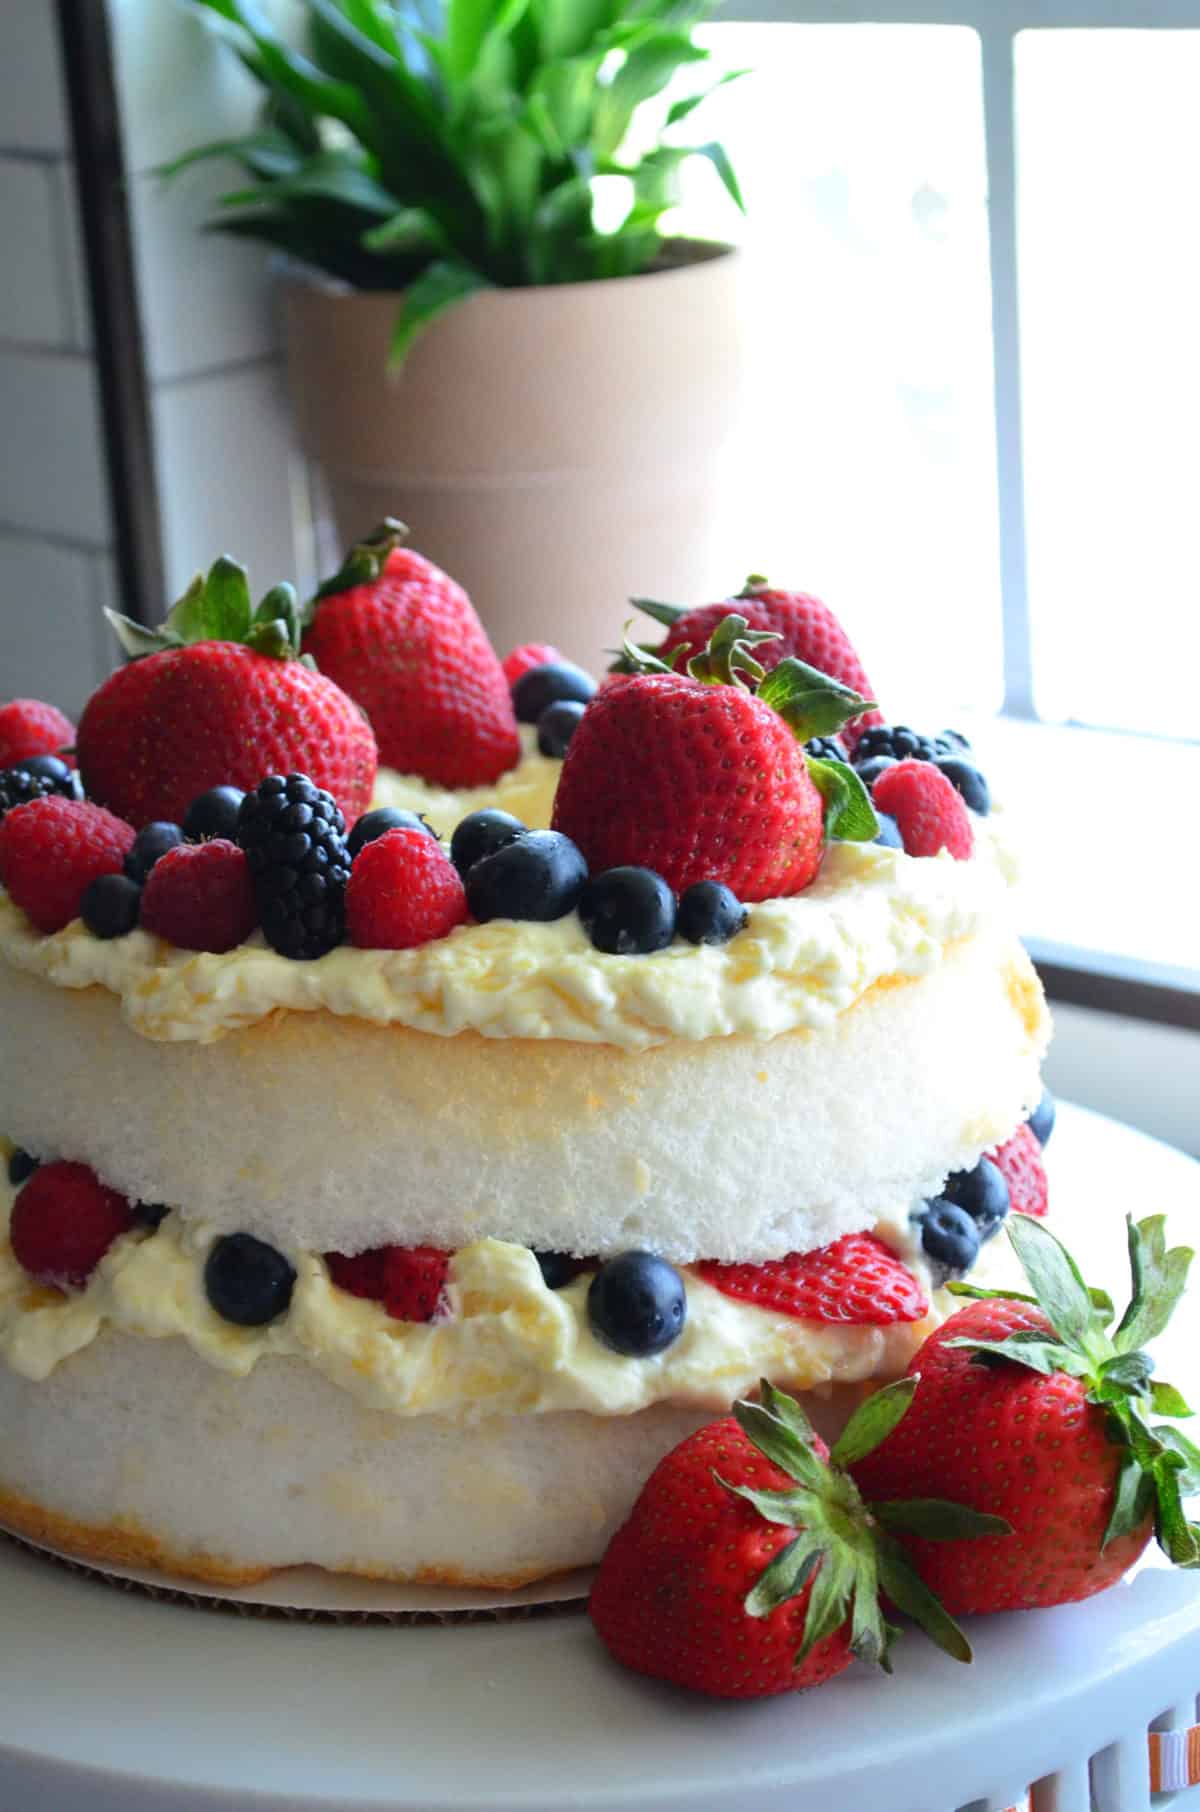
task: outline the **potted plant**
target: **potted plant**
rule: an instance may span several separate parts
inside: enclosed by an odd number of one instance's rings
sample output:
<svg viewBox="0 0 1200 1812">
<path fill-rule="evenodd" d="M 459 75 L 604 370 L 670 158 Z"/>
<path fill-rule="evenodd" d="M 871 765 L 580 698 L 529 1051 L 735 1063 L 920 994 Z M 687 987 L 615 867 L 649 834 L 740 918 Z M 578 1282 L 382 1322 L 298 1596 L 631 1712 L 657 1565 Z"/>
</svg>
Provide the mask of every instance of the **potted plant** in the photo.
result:
<svg viewBox="0 0 1200 1812">
<path fill-rule="evenodd" d="M 172 168 L 212 155 L 236 158 L 248 180 L 223 199 L 213 227 L 264 242 L 288 255 L 285 307 L 287 359 L 301 443 L 325 475 L 339 534 L 347 546 L 383 515 L 403 514 L 418 545 L 468 586 L 498 645 L 543 636 L 584 658 L 597 656 L 631 590 L 695 596 L 714 582 L 707 551 L 742 386 L 736 255 L 728 246 L 673 237 L 664 229 L 687 158 L 707 157 L 740 205 L 736 179 L 721 145 L 676 143 L 678 126 L 717 84 L 664 104 L 675 73 L 710 56 L 693 35 L 711 0 L 299 0 L 307 37 L 300 51 L 248 0 L 196 0 L 265 89 L 262 126 L 245 137 L 198 148 Z M 596 218 L 600 184 L 621 194 L 616 218 L 602 229 Z"/>
</svg>

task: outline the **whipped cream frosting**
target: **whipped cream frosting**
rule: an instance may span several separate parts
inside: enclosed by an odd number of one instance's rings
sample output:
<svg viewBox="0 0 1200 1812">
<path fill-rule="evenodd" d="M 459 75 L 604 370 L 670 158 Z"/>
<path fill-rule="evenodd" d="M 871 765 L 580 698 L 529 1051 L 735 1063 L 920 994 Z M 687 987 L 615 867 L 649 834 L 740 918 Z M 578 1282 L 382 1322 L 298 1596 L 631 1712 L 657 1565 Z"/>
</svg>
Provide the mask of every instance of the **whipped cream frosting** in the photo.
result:
<svg viewBox="0 0 1200 1812">
<path fill-rule="evenodd" d="M 440 788 L 417 775 L 404 774 L 387 767 L 379 768 L 373 802 L 375 807 L 389 806 L 422 814 L 439 834 L 448 838 L 461 819 L 475 810 L 494 808 L 507 811 L 532 829 L 548 828 L 563 760 L 545 756 L 538 751 L 536 727 L 519 725 L 522 753 L 517 765 L 491 785 L 457 790 Z"/>
<path fill-rule="evenodd" d="M 825 1028 L 883 978 L 915 978 L 936 969 L 948 947 L 1002 917 L 1013 867 L 999 814 L 975 822 L 976 854 L 968 861 L 913 857 L 872 844 L 830 844 L 815 882 L 801 894 L 752 906 L 746 929 L 724 946 L 693 946 L 681 940 L 652 955 L 621 956 L 597 953 L 575 913 L 550 924 L 507 920 L 461 926 L 447 937 L 404 952 L 341 947 L 313 962 L 288 961 L 269 948 L 259 934 L 222 956 L 177 949 L 139 929 L 120 939 L 98 940 L 78 921 L 46 937 L 0 892 L 0 955 L 16 967 L 66 989 L 105 988 L 118 998 L 127 1024 L 151 1041 L 209 1043 L 280 1010 L 329 1012 L 449 1037 L 469 1029 L 490 1038 L 567 1039 L 639 1050 L 675 1039 L 702 1040 L 739 1034 L 765 1040 L 798 1028 Z"/>
<path fill-rule="evenodd" d="M 272 1355 L 304 1359 L 363 1404 L 405 1416 L 438 1413 L 474 1420 L 485 1415 L 580 1410 L 599 1415 L 626 1415 L 663 1400 L 719 1410 L 767 1374 L 782 1386 L 810 1389 L 901 1374 L 926 1335 L 956 1307 L 952 1296 L 937 1290 L 908 1228 L 889 1230 L 926 1291 L 932 1309 L 922 1321 L 875 1328 L 802 1322 L 726 1296 L 684 1269 L 689 1312 L 683 1333 L 665 1353 L 649 1358 L 629 1358 L 606 1349 L 591 1332 L 586 1311 L 587 1273 L 557 1292 L 547 1288 L 531 1250 L 488 1238 L 461 1249 L 450 1261 L 446 1314 L 428 1325 L 395 1321 L 378 1305 L 338 1289 L 319 1255 L 289 1253 L 298 1275 L 289 1312 L 272 1326 L 238 1328 L 215 1314 L 205 1295 L 202 1273 L 214 1232 L 172 1211 L 155 1233 L 137 1229 L 116 1242 L 82 1291 L 64 1294 L 33 1284 L 13 1255 L 6 1236 L 14 1192 L 6 1180 L 0 1187 L 0 1358 L 22 1376 L 39 1382 L 109 1328 L 149 1338 L 179 1337 L 216 1369 L 241 1377 Z M 975 1275 L 988 1276 L 1004 1262 L 1006 1241 L 989 1244 Z"/>
</svg>

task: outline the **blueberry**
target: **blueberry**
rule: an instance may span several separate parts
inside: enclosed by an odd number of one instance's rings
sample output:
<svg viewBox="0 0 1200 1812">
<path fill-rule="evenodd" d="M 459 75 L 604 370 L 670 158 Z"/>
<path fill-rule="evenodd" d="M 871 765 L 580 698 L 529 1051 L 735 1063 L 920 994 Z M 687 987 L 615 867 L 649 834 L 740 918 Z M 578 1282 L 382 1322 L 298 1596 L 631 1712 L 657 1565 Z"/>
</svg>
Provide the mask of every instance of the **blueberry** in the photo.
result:
<svg viewBox="0 0 1200 1812">
<path fill-rule="evenodd" d="M 385 807 L 367 812 L 358 819 L 349 835 L 347 847 L 352 861 L 364 846 L 394 829 L 413 829 L 423 831 L 436 841 L 437 834 L 424 818 L 413 812 L 397 808 Z"/>
<path fill-rule="evenodd" d="M 11 1153 L 8 1162 L 8 1181 L 14 1187 L 20 1187 L 39 1167 L 40 1161 L 25 1150 L 18 1148 Z"/>
<path fill-rule="evenodd" d="M 971 746 L 969 741 L 962 733 L 952 729 L 944 729 L 939 733 L 937 741 L 947 747 L 969 753 Z"/>
<path fill-rule="evenodd" d="M 1028 1125 L 1041 1146 L 1046 1146 L 1054 1129 L 1056 1118 L 1056 1102 L 1050 1091 L 1046 1090 L 1028 1120 Z"/>
<path fill-rule="evenodd" d="M 953 1173 L 947 1178 L 942 1191 L 942 1198 L 962 1208 L 973 1220 L 982 1238 L 986 1239 L 994 1233 L 1009 1212 L 1010 1198 L 1009 1186 L 1003 1173 L 992 1160 L 983 1156 L 971 1170 Z"/>
<path fill-rule="evenodd" d="M 935 765 L 951 782 L 969 808 L 981 816 L 987 816 L 990 810 L 990 791 L 985 777 L 973 763 L 958 756 L 939 756 Z"/>
<path fill-rule="evenodd" d="M 661 876 L 648 868 L 624 866 L 610 869 L 586 882 L 577 910 L 595 948 L 609 954 L 646 954 L 666 947 L 675 939 L 676 907 L 674 894 Z"/>
<path fill-rule="evenodd" d="M 540 715 L 537 721 L 537 736 L 538 748 L 543 755 L 561 759 L 564 755 L 586 707 L 584 703 L 577 700 L 561 699 L 548 706 Z"/>
<path fill-rule="evenodd" d="M 475 811 L 460 821 L 452 836 L 450 848 L 451 860 L 464 878 L 475 863 L 512 843 L 527 833 L 527 827 L 513 815 L 498 809 Z"/>
<path fill-rule="evenodd" d="M 717 882 L 709 880 L 695 883 L 681 895 L 678 906 L 677 931 L 681 937 L 693 944 L 724 944 L 746 927 L 749 915 L 747 909 L 729 887 Z"/>
<path fill-rule="evenodd" d="M 815 759 L 846 762 L 847 758 L 846 751 L 837 738 L 829 736 L 818 736 L 809 739 L 804 745 L 806 754 Z"/>
<path fill-rule="evenodd" d="M 896 763 L 896 758 L 884 755 L 871 756 L 856 766 L 856 771 L 864 786 L 870 790 L 881 774 Z"/>
<path fill-rule="evenodd" d="M 943 1198 L 936 1198 L 928 1203 L 920 1220 L 922 1247 L 927 1256 L 953 1271 L 967 1272 L 977 1259 L 981 1240 L 980 1230 L 965 1208 Z"/>
<path fill-rule="evenodd" d="M 874 842 L 880 846 L 903 850 L 903 840 L 898 823 L 892 815 L 876 810 L 879 830 Z"/>
<path fill-rule="evenodd" d="M 136 1225 L 156 1231 L 171 1209 L 167 1205 L 156 1203 L 145 1203 L 140 1201 L 132 1205 L 132 1219 Z"/>
<path fill-rule="evenodd" d="M 587 1262 L 565 1253 L 549 1251 L 538 1251 L 533 1254 L 540 1268 L 543 1279 L 548 1289 L 557 1290 L 566 1286 L 587 1267 Z"/>
<path fill-rule="evenodd" d="M 279 1250 L 247 1234 L 239 1233 L 217 1239 L 209 1255 L 204 1272 L 205 1288 L 210 1304 L 223 1319 L 241 1326 L 263 1326 L 288 1311 L 297 1272 Z"/>
<path fill-rule="evenodd" d="M 577 846 L 562 833 L 533 830 L 473 863 L 465 878 L 468 905 L 474 917 L 482 923 L 498 918 L 551 922 L 565 916 L 577 906 L 587 880 L 587 866 Z"/>
<path fill-rule="evenodd" d="M 99 939 L 112 939 L 125 936 L 135 928 L 138 922 L 141 896 L 141 887 L 125 875 L 112 873 L 99 876 L 89 883 L 83 894 L 80 909 L 84 925 Z"/>
<path fill-rule="evenodd" d="M 152 821 L 139 831 L 124 863 L 124 872 L 130 880 L 143 885 L 156 862 L 183 841 L 184 833 L 179 825 L 165 821 Z"/>
<path fill-rule="evenodd" d="M 596 692 L 596 682 L 586 673 L 568 661 L 535 666 L 520 676 L 512 690 L 513 707 L 519 722 L 536 724 L 547 707 L 555 703 L 568 700 L 586 704 Z"/>
<path fill-rule="evenodd" d="M 60 758 L 51 754 L 28 756 L 17 764 L 26 772 L 36 776 L 61 781 L 68 779 L 72 772 L 68 764 Z"/>
<path fill-rule="evenodd" d="M 225 785 L 212 788 L 192 801 L 184 818 L 182 828 L 185 840 L 192 842 L 218 838 L 236 841 L 240 807 L 245 796 L 239 788 Z"/>
<path fill-rule="evenodd" d="M 588 1290 L 587 1307 L 592 1332 L 600 1342 L 619 1353 L 636 1358 L 664 1352 L 678 1337 L 686 1322 L 687 1308 L 685 1285 L 677 1269 L 662 1258 L 645 1251 L 635 1250 L 623 1253 L 600 1266 Z"/>
</svg>

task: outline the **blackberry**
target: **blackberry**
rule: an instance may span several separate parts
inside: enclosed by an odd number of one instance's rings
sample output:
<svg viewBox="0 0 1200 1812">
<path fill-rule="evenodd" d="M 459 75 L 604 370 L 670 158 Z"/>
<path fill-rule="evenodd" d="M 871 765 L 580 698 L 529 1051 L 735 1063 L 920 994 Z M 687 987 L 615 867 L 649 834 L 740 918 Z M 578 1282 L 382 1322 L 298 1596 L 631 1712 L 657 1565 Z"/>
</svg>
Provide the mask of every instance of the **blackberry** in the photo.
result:
<svg viewBox="0 0 1200 1812">
<path fill-rule="evenodd" d="M 846 762 L 847 752 L 836 737 L 817 736 L 810 739 L 804 745 L 806 754 L 817 760 Z"/>
<path fill-rule="evenodd" d="M 941 738 L 921 735 L 905 725 L 885 725 L 869 726 L 860 736 L 854 752 L 853 765 L 858 768 L 873 758 L 883 756 L 894 760 L 913 759 L 932 762 L 950 753 L 950 748 Z"/>
<path fill-rule="evenodd" d="M 342 942 L 345 928 L 345 892 L 350 870 L 344 819 L 332 796 L 302 774 L 270 775 L 244 799 L 238 813 L 237 840 L 247 856 L 263 933 L 275 951 L 296 961 L 319 958 Z"/>
<path fill-rule="evenodd" d="M 0 819 L 12 808 L 52 794 L 76 800 L 83 800 L 83 790 L 77 772 L 65 768 L 62 775 L 35 770 L 19 764 L 0 773 Z"/>
</svg>

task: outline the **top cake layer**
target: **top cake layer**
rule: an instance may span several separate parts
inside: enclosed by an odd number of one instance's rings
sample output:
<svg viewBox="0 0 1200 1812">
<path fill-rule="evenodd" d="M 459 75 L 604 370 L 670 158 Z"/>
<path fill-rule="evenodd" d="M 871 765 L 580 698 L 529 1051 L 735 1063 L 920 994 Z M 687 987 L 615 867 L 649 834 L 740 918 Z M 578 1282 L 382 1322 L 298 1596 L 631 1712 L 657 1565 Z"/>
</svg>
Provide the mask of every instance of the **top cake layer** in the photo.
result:
<svg viewBox="0 0 1200 1812">
<path fill-rule="evenodd" d="M 597 953 L 574 913 L 552 923 L 506 920 L 462 926 L 447 937 L 405 952 L 340 948 L 311 963 L 288 962 L 257 938 L 222 956 L 177 950 L 140 929 L 112 942 L 95 938 L 78 922 L 44 937 L 0 895 L 0 953 L 10 965 L 70 990 L 99 986 L 118 996 L 125 1021 L 142 1036 L 158 1041 L 208 1043 L 281 1010 L 321 1011 L 448 1036 L 470 1029 L 490 1038 L 564 1039 L 640 1050 L 675 1039 L 694 1041 L 739 1034 L 765 1040 L 793 1030 L 826 1028 L 881 980 L 928 975 L 954 943 L 1009 918 L 1005 889 L 1012 863 L 996 818 L 978 822 L 973 859 L 916 858 L 871 844 L 830 845 L 817 880 L 801 895 L 753 906 L 747 929 L 722 947 L 676 943 L 661 952 L 630 957 Z"/>
</svg>

